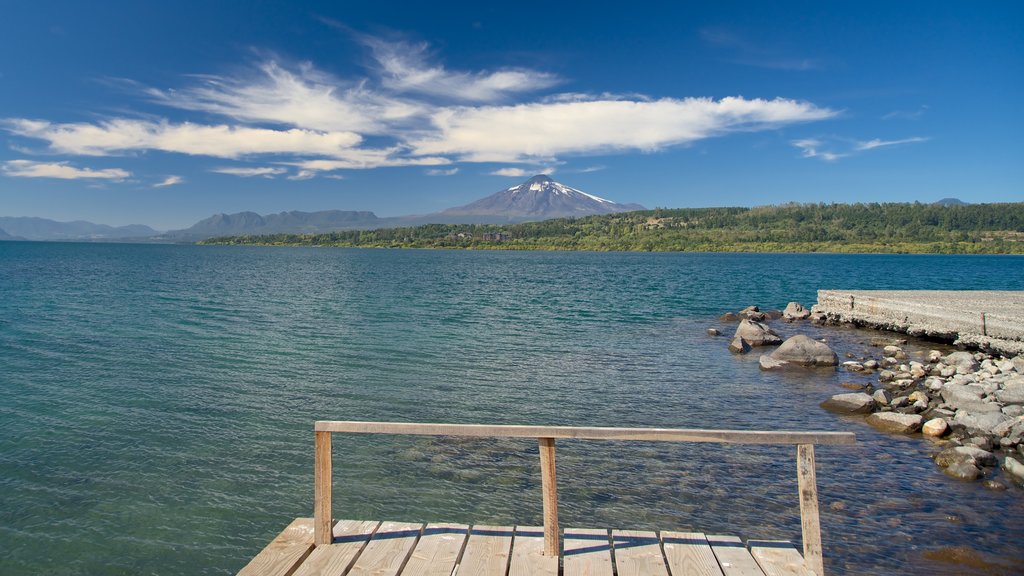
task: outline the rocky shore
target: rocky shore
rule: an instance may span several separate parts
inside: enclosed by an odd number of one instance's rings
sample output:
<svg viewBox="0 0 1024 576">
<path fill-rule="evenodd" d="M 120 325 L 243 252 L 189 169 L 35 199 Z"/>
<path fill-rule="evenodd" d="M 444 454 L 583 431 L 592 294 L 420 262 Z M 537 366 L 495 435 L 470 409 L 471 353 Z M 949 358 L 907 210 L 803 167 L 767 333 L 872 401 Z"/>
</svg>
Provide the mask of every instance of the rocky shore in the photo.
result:
<svg viewBox="0 0 1024 576">
<path fill-rule="evenodd" d="M 769 324 L 774 320 L 792 323 L 803 321 L 824 324 L 829 320 L 824 314 L 812 312 L 792 301 L 785 310 L 760 310 L 756 305 L 722 315 L 719 321 L 739 323 L 727 348 L 734 354 L 748 354 L 758 347 L 775 347 L 771 352 L 760 356 L 759 365 L 762 370 L 799 369 L 830 367 L 868 378 L 868 382 L 843 384 L 858 391 L 834 395 L 822 403 L 823 408 L 840 414 L 863 415 L 867 424 L 888 433 L 915 435 L 935 441 L 934 463 L 947 475 L 962 480 L 983 480 L 986 487 L 998 490 L 1007 489 L 1007 484 L 991 478 L 1001 466 L 1006 481 L 1024 485 L 1024 355 L 1010 357 L 988 352 L 958 351 L 944 354 L 941 350 L 914 351 L 914 360 L 905 348 L 906 339 L 877 337 L 871 339 L 871 353 L 839 363 L 837 354 L 825 343 L 801 334 L 783 340 Z M 712 336 L 722 335 L 720 330 L 712 328 L 707 331 Z"/>
</svg>

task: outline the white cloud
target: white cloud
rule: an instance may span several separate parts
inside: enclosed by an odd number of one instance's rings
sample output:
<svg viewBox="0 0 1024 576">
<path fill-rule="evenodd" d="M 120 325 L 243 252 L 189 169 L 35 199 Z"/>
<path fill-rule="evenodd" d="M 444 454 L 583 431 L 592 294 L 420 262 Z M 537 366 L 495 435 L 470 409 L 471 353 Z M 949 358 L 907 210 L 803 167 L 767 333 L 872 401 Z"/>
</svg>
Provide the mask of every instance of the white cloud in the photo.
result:
<svg viewBox="0 0 1024 576">
<path fill-rule="evenodd" d="M 75 180 L 80 179 L 101 180 L 122 181 L 131 176 L 130 172 L 118 168 L 102 169 L 96 170 L 88 168 L 77 168 L 66 162 L 40 162 L 25 160 L 11 160 L 3 163 L 1 170 L 5 175 L 15 177 L 49 178 Z"/>
<path fill-rule="evenodd" d="M 292 180 L 305 180 L 314 178 L 316 176 L 316 172 L 312 170 L 300 170 L 294 174 L 287 177 L 287 179 Z"/>
<path fill-rule="evenodd" d="M 167 177 L 160 182 L 153 185 L 153 187 L 165 187 L 180 184 L 184 182 L 184 179 L 180 176 L 173 175 Z"/>
<path fill-rule="evenodd" d="M 536 170 L 531 170 L 515 167 L 506 167 L 490 172 L 489 175 L 492 175 L 508 177 L 524 177 L 539 174 L 551 175 L 555 172 L 555 168 L 549 167 Z"/>
<path fill-rule="evenodd" d="M 269 178 L 286 173 L 288 169 L 277 167 L 223 167 L 210 170 L 212 172 L 237 176 L 242 177 L 251 177 L 260 176 Z"/>
<path fill-rule="evenodd" d="M 455 167 L 456 168 L 444 169 L 429 169 L 425 171 L 425 174 L 431 176 L 449 176 L 454 175 L 459 172 L 459 168 Z"/>
<path fill-rule="evenodd" d="M 370 47 L 379 66 L 384 87 L 399 93 L 411 92 L 443 97 L 459 101 L 490 102 L 503 99 L 510 95 L 535 91 L 551 87 L 562 81 L 554 74 L 525 69 L 504 69 L 491 72 L 485 71 L 472 73 L 448 71 L 443 65 L 429 63 L 427 44 L 411 44 L 403 42 L 388 42 L 374 37 L 363 37 L 364 43 Z"/>
<path fill-rule="evenodd" d="M 575 170 L 574 172 L 579 173 L 588 173 L 600 171 L 605 170 L 607 167 L 603 165 L 594 165 L 596 166 L 591 166 Z"/>
<path fill-rule="evenodd" d="M 453 155 L 464 161 L 489 162 L 525 162 L 551 159 L 563 154 L 597 154 L 630 150 L 655 151 L 669 146 L 683 144 L 733 131 L 760 130 L 793 123 L 834 117 L 837 112 L 808 103 L 783 99 L 768 100 L 728 97 L 717 101 L 705 98 L 663 99 L 654 101 L 604 100 L 525 104 L 513 106 L 462 107 L 439 110 L 432 119 L 438 132 L 412 140 L 414 151 L 422 155 Z"/>
<path fill-rule="evenodd" d="M 870 150 L 876 148 L 911 143 L 915 143 L 927 141 L 929 139 L 922 137 L 912 137 L 904 139 L 885 141 L 878 139 L 874 139 L 867 141 L 859 142 L 855 148 L 857 150 Z"/>
<path fill-rule="evenodd" d="M 790 143 L 801 151 L 802 158 L 818 158 L 830 162 L 853 155 L 857 153 L 882 147 L 927 141 L 929 139 L 922 137 L 913 137 L 904 139 L 888 141 L 877 139 L 856 142 L 851 146 L 848 140 L 839 145 L 848 149 L 839 153 L 827 148 L 835 148 L 835 146 L 814 138 L 794 140 Z"/>
</svg>

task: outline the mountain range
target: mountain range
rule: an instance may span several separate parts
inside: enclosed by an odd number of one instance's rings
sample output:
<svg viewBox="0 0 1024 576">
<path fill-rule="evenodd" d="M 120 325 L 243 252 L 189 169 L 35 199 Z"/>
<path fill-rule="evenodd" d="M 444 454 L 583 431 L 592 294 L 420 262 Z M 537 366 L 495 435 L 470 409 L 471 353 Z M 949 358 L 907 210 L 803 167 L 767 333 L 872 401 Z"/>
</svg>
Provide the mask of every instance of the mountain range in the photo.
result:
<svg viewBox="0 0 1024 576">
<path fill-rule="evenodd" d="M 0 240 L 124 240 L 166 242 L 190 242 L 219 236 L 272 234 L 279 233 L 316 233 L 346 230 L 364 230 L 433 224 L 510 223 L 640 210 L 645 208 L 637 204 L 619 204 L 556 182 L 546 175 L 537 175 L 519 185 L 504 189 L 472 203 L 431 214 L 380 218 L 370 211 L 331 210 L 311 212 L 294 211 L 263 215 L 252 212 L 213 215 L 187 228 L 160 233 L 147 226 L 137 225 L 114 227 L 81 221 L 61 222 L 39 218 L 0 218 Z"/>
</svg>

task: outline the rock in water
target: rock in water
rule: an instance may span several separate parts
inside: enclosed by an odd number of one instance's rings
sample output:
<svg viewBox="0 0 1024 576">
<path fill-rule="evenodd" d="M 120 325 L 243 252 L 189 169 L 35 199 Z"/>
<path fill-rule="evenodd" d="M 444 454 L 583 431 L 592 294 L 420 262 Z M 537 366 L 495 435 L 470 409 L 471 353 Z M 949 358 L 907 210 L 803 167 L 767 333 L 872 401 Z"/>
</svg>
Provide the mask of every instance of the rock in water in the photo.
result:
<svg viewBox="0 0 1024 576">
<path fill-rule="evenodd" d="M 761 370 L 774 370 L 784 368 L 789 364 L 788 362 L 777 360 L 768 355 L 761 355 L 759 358 L 759 365 Z"/>
<path fill-rule="evenodd" d="M 822 403 L 821 407 L 834 412 L 850 414 L 860 414 L 869 413 L 875 408 L 875 402 L 873 398 L 865 393 L 861 392 L 859 393 L 847 393 L 835 395 Z"/>
<path fill-rule="evenodd" d="M 745 354 L 750 352 L 752 348 L 748 342 L 743 338 L 736 335 L 730 343 L 728 348 L 731 353 L 738 354 Z"/>
<path fill-rule="evenodd" d="M 903 414 L 892 412 L 878 412 L 868 416 L 866 420 L 869 424 L 883 431 L 895 433 L 908 434 L 916 432 L 921 428 L 923 419 L 920 415 L 912 414 Z"/>
<path fill-rule="evenodd" d="M 799 302 L 789 302 L 782 314 L 783 318 L 794 319 L 807 319 L 811 314 L 810 310 L 806 309 Z"/>
<path fill-rule="evenodd" d="M 734 337 L 742 337 L 745 341 L 752 346 L 760 346 L 780 344 L 782 340 L 780 336 L 765 324 L 756 321 L 744 319 L 738 326 Z"/>
<path fill-rule="evenodd" d="M 714 328 L 707 328 L 706 333 L 710 336 L 719 336 L 721 333 L 718 329 Z"/>
<path fill-rule="evenodd" d="M 1024 483 L 1024 465 L 1013 457 L 1007 456 L 1004 461 L 1003 469 L 1019 483 Z"/>
<path fill-rule="evenodd" d="M 827 345 L 804 335 L 797 335 L 788 339 L 770 355 L 773 359 L 805 366 L 836 366 L 838 362 L 837 354 Z"/>
</svg>

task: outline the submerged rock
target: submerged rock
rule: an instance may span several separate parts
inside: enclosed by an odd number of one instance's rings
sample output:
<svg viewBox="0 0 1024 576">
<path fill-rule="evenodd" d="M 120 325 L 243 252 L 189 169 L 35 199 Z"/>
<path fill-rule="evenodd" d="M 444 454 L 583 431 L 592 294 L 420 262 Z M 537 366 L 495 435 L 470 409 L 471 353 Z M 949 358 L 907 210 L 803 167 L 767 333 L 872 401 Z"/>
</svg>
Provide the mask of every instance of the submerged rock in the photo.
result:
<svg viewBox="0 0 1024 576">
<path fill-rule="evenodd" d="M 785 361 L 776 360 L 769 355 L 761 355 L 759 358 L 759 365 L 761 370 L 772 370 L 781 369 L 786 367 L 790 364 Z"/>
<path fill-rule="evenodd" d="M 788 362 L 804 366 L 834 366 L 838 364 L 837 354 L 827 345 L 804 335 L 796 335 L 783 342 L 779 348 L 772 352 L 771 357 L 776 360 Z"/>
</svg>

